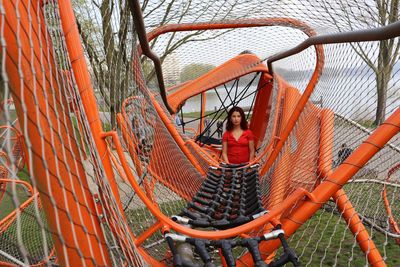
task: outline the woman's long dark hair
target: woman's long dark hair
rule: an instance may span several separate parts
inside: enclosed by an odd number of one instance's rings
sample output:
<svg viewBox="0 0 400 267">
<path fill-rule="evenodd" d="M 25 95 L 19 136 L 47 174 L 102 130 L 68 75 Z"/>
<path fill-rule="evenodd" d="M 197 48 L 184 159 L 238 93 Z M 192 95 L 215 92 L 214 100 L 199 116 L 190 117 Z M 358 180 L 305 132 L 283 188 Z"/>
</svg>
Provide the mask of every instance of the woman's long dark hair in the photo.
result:
<svg viewBox="0 0 400 267">
<path fill-rule="evenodd" d="M 242 108 L 238 107 L 239 106 L 235 106 L 231 108 L 228 113 L 226 128 L 227 131 L 231 131 L 233 129 L 233 125 L 231 121 L 231 117 L 234 111 L 235 112 L 239 112 L 241 116 L 241 119 L 240 126 L 242 130 L 247 130 L 248 128 L 248 124 L 246 119 L 245 118 L 245 114 Z"/>
</svg>

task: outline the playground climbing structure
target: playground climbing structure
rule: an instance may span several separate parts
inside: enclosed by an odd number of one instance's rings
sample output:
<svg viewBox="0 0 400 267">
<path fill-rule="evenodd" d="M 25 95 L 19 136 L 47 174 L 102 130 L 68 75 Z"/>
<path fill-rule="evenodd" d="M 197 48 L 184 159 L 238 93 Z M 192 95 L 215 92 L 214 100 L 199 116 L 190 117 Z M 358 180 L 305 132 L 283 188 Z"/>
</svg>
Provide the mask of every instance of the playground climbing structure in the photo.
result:
<svg viewBox="0 0 400 267">
<path fill-rule="evenodd" d="M 382 266 L 398 264 L 400 180 L 400 108 L 398 64 L 387 66 L 398 59 L 400 27 L 397 13 L 383 22 L 379 20 L 378 6 L 358 1 L 295 1 L 289 4 L 278 1 L 162 1 L 105 1 L 8 0 L 0 2 L 1 67 L 0 170 L 0 264 L 6 266 L 59 264 L 63 266 L 281 266 L 286 263 L 305 266 L 342 264 Z M 236 104 L 244 107 L 255 138 L 257 153 L 253 162 L 238 166 L 225 165 L 221 160 L 216 125 L 225 123 L 227 110 Z M 337 157 L 343 144 L 352 149 L 347 158 Z M 188 78 L 181 74 L 185 68 L 193 68 Z"/>
</svg>

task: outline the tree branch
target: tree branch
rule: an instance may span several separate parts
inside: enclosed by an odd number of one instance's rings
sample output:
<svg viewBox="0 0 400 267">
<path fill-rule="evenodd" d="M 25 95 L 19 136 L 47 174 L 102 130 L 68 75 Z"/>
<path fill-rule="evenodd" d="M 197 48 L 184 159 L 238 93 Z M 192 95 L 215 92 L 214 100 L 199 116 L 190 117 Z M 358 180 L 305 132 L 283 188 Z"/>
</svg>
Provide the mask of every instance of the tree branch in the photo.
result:
<svg viewBox="0 0 400 267">
<path fill-rule="evenodd" d="M 95 76 L 97 81 L 102 81 L 102 77 L 104 77 L 104 75 L 103 71 L 101 67 L 102 64 L 98 58 L 92 46 L 91 46 L 85 33 L 82 29 L 81 25 L 77 20 L 77 26 L 84 45 L 88 54 L 90 62 L 93 67 L 93 72 Z M 101 94 L 102 95 L 105 102 L 109 107 L 110 104 L 109 100 L 107 97 L 107 93 L 106 93 L 102 82 L 101 82 L 97 85 L 99 85 L 99 89 Z"/>
<path fill-rule="evenodd" d="M 164 4 L 166 0 L 161 0 L 163 1 L 160 1 L 158 5 L 151 10 L 145 14 L 143 14 L 143 18 L 145 19 L 154 12 L 154 11 L 159 10 L 160 7 Z M 143 5 L 142 8 L 142 12 L 146 11 L 146 7 L 147 7 L 148 0 L 146 0 L 146 5 Z M 152 26 L 155 27 L 157 26 Z"/>
<path fill-rule="evenodd" d="M 358 49 L 355 47 L 353 43 L 350 43 L 350 44 L 355 52 L 359 55 L 366 64 L 376 73 L 378 72 L 378 70 L 374 63 L 370 60 L 367 54 L 361 46 L 360 43 L 356 43 L 358 48 Z"/>
<path fill-rule="evenodd" d="M 399 58 L 400 45 L 400 41 L 398 39 L 396 47 L 392 55 L 393 55 L 391 61 L 390 60 L 390 65 L 395 65 L 397 61 Z"/>
</svg>

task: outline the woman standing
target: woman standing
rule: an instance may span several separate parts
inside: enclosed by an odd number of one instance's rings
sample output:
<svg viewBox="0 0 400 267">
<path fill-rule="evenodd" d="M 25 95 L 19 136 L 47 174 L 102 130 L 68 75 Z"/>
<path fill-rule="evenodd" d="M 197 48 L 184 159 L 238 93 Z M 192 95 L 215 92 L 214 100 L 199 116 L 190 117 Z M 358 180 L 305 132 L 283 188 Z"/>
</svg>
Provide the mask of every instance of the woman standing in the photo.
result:
<svg viewBox="0 0 400 267">
<path fill-rule="evenodd" d="M 222 158 L 225 163 L 232 164 L 237 164 L 246 163 L 254 159 L 255 154 L 254 141 L 254 137 L 252 132 L 248 128 L 248 124 L 245 118 L 245 115 L 243 109 L 239 107 L 234 107 L 228 111 L 228 118 L 226 127 L 226 131 L 223 135 L 222 140 Z"/>
</svg>

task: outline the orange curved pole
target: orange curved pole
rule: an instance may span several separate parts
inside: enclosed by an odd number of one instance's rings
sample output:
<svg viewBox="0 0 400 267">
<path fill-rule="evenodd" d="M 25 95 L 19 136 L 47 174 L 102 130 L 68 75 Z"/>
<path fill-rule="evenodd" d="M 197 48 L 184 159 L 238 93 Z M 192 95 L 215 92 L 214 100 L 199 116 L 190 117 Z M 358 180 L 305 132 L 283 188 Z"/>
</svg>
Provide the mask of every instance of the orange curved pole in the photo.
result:
<svg viewBox="0 0 400 267">
<path fill-rule="evenodd" d="M 263 61 L 255 55 L 251 54 L 243 54 L 235 57 L 194 80 L 181 87 L 173 93 L 169 94 L 167 98 L 171 108 L 176 112 L 178 107 L 187 99 L 196 95 L 203 93 L 212 88 L 214 88 L 227 82 L 250 73 L 255 72 L 268 72 L 267 66 L 261 62 Z M 272 79 L 272 75 L 267 74 L 271 80 Z M 206 102 L 204 98 L 202 102 Z"/>
<path fill-rule="evenodd" d="M 324 54 L 322 45 L 315 45 L 316 53 L 316 65 L 314 71 L 310 80 L 304 92 L 301 96 L 297 103 L 295 108 L 285 127 L 279 137 L 280 139 L 263 167 L 260 174 L 263 175 L 267 172 L 274 162 L 278 156 L 282 148 L 299 118 L 311 95 L 317 83 L 322 69 L 324 64 Z M 309 36 L 315 35 L 316 34 L 312 31 Z"/>
<path fill-rule="evenodd" d="M 24 167 L 25 163 L 25 159 L 26 149 L 24 143 L 23 137 L 19 130 L 18 131 L 15 127 L 6 125 L 2 125 L 1 127 L 0 125 L 0 139 L 4 133 L 5 134 L 6 131 L 10 131 L 13 132 L 14 136 L 9 138 L 9 140 L 13 142 L 11 150 L 11 154 L 13 155 L 13 168 L 14 166 L 19 170 L 20 170 Z M 11 166 L 10 162 L 6 165 Z"/>
<path fill-rule="evenodd" d="M 139 236 L 137 238 L 134 245 L 139 246 L 151 236 L 157 231 L 161 229 L 163 226 L 163 224 L 159 221 L 157 221 Z"/>
<path fill-rule="evenodd" d="M 133 160 L 135 167 L 136 170 L 139 176 L 143 175 L 142 174 L 142 167 L 140 163 L 140 160 L 135 150 L 137 147 L 132 140 L 135 136 L 132 132 L 127 129 L 129 129 L 126 122 L 126 117 L 125 120 L 123 116 L 120 112 L 117 115 L 117 122 L 121 130 L 122 135 L 125 142 L 128 148 L 128 151 L 130 155 Z"/>
<path fill-rule="evenodd" d="M 2 3 L 5 16 L 0 22 L 6 44 L 4 54 L 4 61 L 11 91 L 20 125 L 26 139 L 31 141 L 32 157 L 32 169 L 51 233 L 57 233 L 52 236 L 60 263 L 67 266 L 67 262 L 84 262 L 89 265 L 93 263 L 93 258 L 99 265 L 109 265 L 108 251 L 102 233 L 101 226 L 95 211 L 95 206 L 87 183 L 85 171 L 79 156 L 79 150 L 68 131 L 73 128 L 71 121 L 55 112 L 63 110 L 56 105 L 68 106 L 64 98 L 59 98 L 62 104 L 49 100 L 48 95 L 63 95 L 54 76 L 59 74 L 50 70 L 57 70 L 52 53 L 53 49 L 43 49 L 43 45 L 52 46 L 46 36 L 47 30 L 44 24 L 46 20 L 41 10 L 41 1 L 35 0 L 9 0 Z M 53 129 L 52 125 L 61 125 L 57 130 L 58 138 L 51 139 Z M 64 155 L 62 148 L 66 143 L 71 145 Z M 63 158 L 66 164 L 55 164 Z M 42 55 L 47 60 L 42 60 L 34 55 Z M 20 31 L 15 32 L 15 27 L 21 27 Z M 86 237 L 77 241 L 76 236 Z M 27 32 L 36 32 L 31 37 Z M 68 169 L 67 166 L 77 166 L 73 169 Z M 61 5 L 69 1 L 59 1 Z M 76 205 L 77 202 L 88 206 Z M 85 224 L 85 230 L 80 226 Z M 15 63 L 16 58 L 21 62 Z M 49 185 L 48 180 L 54 181 Z M 43 158 L 46 157 L 46 165 Z"/>
<path fill-rule="evenodd" d="M 101 137 L 102 133 L 102 126 L 98 110 L 97 103 L 86 62 L 82 46 L 80 42 L 80 38 L 73 11 L 70 1 L 59 1 L 61 21 L 65 39 L 72 67 L 75 80 L 78 87 L 84 109 L 86 114 L 96 147 L 101 158 L 104 169 L 117 206 L 116 209 L 107 209 L 104 211 L 109 213 L 111 218 L 117 217 L 117 212 L 127 226 L 127 220 L 125 216 L 120 198 L 118 186 L 115 180 L 112 165 L 105 140 Z M 126 247 L 128 253 L 136 253 L 129 240 L 125 235 L 121 234 L 120 230 L 112 222 L 110 225 L 114 233 Z M 104 202 L 109 202 L 102 193 L 100 195 Z M 127 229 L 129 235 L 134 239 L 132 232 Z M 133 262 L 137 261 L 136 257 L 132 257 Z"/>
<path fill-rule="evenodd" d="M 14 267 L 17 265 L 9 263 L 1 261 L 0 262 L 0 266 L 9 267 Z"/>
<path fill-rule="evenodd" d="M 0 221 L 0 234 L 5 231 L 8 227 L 16 218 L 17 214 L 17 210 L 20 212 L 25 209 L 28 205 L 32 203 L 35 198 L 38 198 L 38 193 L 33 194 L 34 192 L 32 186 L 28 183 L 22 180 L 6 179 L 0 179 L 0 184 L 6 185 L 7 183 L 11 183 L 20 184 L 26 187 L 29 193 L 33 195 L 26 200 L 9 214 L 1 220 Z"/>
<path fill-rule="evenodd" d="M 185 142 L 185 143 L 187 146 L 191 146 L 196 152 L 199 157 L 210 165 L 218 165 L 218 161 L 210 156 L 208 152 L 207 154 L 202 147 L 199 147 L 199 146 L 194 140 L 190 139 Z M 208 149 L 212 149 L 211 147 Z M 214 151 L 217 152 L 217 150 Z"/>
<path fill-rule="evenodd" d="M 203 231 L 189 228 L 175 222 L 165 215 L 162 212 L 146 195 L 142 190 L 131 172 L 129 165 L 126 161 L 118 135 L 115 131 L 102 134 L 103 138 L 112 137 L 119 158 L 122 166 L 131 185 L 139 197 L 144 203 L 149 210 L 163 225 L 183 234 L 194 237 L 214 240 L 233 237 L 245 233 L 247 233 L 266 224 L 266 223 L 274 221 L 278 217 L 285 211 L 291 207 L 301 199 L 305 197 L 313 202 L 317 201 L 313 194 L 301 188 L 298 189 L 285 199 L 283 203 L 266 214 L 248 223 L 227 230 L 215 231 Z"/>
<path fill-rule="evenodd" d="M 154 96 L 151 96 L 151 99 L 154 106 L 161 119 L 171 135 L 177 143 L 180 148 L 182 151 L 201 175 L 205 175 L 205 172 L 201 167 L 197 160 L 188 149 L 176 128 L 171 124 L 169 119 L 159 104 L 155 99 Z"/>
<path fill-rule="evenodd" d="M 359 246 L 364 253 L 367 257 L 370 264 L 373 266 L 377 264 L 382 264 L 384 267 L 384 261 L 380 253 L 363 224 L 355 209 L 348 198 L 347 195 L 343 189 L 339 189 L 333 196 L 333 200 L 336 202 L 338 210 L 340 211 L 342 216 L 346 222 L 349 228 L 355 237 Z"/>
<path fill-rule="evenodd" d="M 80 41 L 80 36 L 78 31 L 74 14 L 70 1 L 60 1 L 59 3 L 60 17 L 66 43 L 72 67 L 76 83 L 78 87 L 84 109 L 90 125 L 91 132 L 93 135 L 96 146 L 100 155 L 107 155 L 107 144 L 98 136 L 102 131 L 102 126 L 98 110 L 96 99 L 85 59 L 83 48 Z M 105 172 L 110 182 L 111 187 L 120 209 L 122 209 L 118 188 L 115 181 L 110 159 L 109 157 L 101 157 Z"/>
<path fill-rule="evenodd" d="M 334 142 L 333 138 L 334 134 L 334 112 L 328 109 L 324 109 L 321 111 L 320 140 L 319 151 L 318 164 L 318 168 L 319 178 L 322 179 L 329 176 L 332 171 L 333 155 L 333 146 Z"/>
<path fill-rule="evenodd" d="M 252 116 L 250 122 L 250 128 L 252 131 L 255 138 L 255 147 L 257 148 L 259 144 L 264 138 L 265 134 L 269 121 L 272 104 L 272 100 L 273 84 L 271 75 L 267 73 L 262 73 L 257 87 L 257 93 L 255 99 L 253 111 Z"/>
<path fill-rule="evenodd" d="M 209 23 L 192 23 L 172 24 L 164 25 L 155 29 L 146 35 L 149 42 L 162 34 L 170 32 L 194 31 L 201 30 L 211 30 L 223 29 L 244 28 L 261 27 L 270 26 L 282 26 L 295 28 L 303 31 L 306 35 L 311 36 L 315 36 L 315 31 L 309 26 L 305 23 L 299 20 L 291 18 L 283 18 L 280 17 L 276 18 L 247 19 L 219 21 Z M 140 45 L 137 46 L 138 54 L 141 55 L 142 51 Z M 175 99 L 174 102 L 182 101 L 182 99 Z M 228 73 L 228 77 L 233 77 L 232 73 Z M 214 87 L 208 87 L 209 89 Z"/>
<path fill-rule="evenodd" d="M 382 196 L 384 203 L 385 208 L 389 218 L 389 222 L 393 229 L 397 234 L 400 234 L 400 228 L 397 223 L 394 217 L 391 209 L 390 204 L 387 197 L 387 193 L 386 184 L 384 184 L 382 192 Z M 387 176 L 386 181 L 389 181 L 392 174 L 400 170 L 400 164 L 398 164 L 389 170 Z M 400 246 L 400 238 L 399 239 L 398 237 L 397 242 Z"/>
<path fill-rule="evenodd" d="M 295 210 L 287 218 L 282 221 L 282 228 L 287 236 L 291 236 L 294 232 L 314 214 L 320 209 L 323 204 L 339 190 L 382 148 L 395 135 L 400 132 L 400 107 L 394 113 L 371 134 L 354 152 L 319 185 L 315 189 L 312 193 L 315 197 L 315 201 L 306 200 L 299 204 Z M 269 254 L 276 250 L 280 246 L 279 242 L 269 241 L 261 244 L 260 247 L 264 253 Z M 382 262 L 381 262 L 371 254 L 372 259 L 369 259 L 373 266 L 387 266 Z"/>
<path fill-rule="evenodd" d="M 202 97 L 201 108 L 200 121 L 197 134 L 198 135 L 204 131 L 204 122 L 206 105 L 207 97 L 205 92 L 202 92 L 201 97 Z M 187 99 L 186 97 L 185 99 Z"/>
<path fill-rule="evenodd" d="M 368 232 L 364 226 L 362 221 L 358 215 L 344 189 L 339 189 L 332 197 L 336 203 L 337 207 L 346 223 L 356 239 L 361 249 L 367 257 L 371 265 L 374 262 L 382 262 L 383 260 L 379 251 L 376 247 Z M 318 163 L 318 172 L 321 180 L 327 177 L 332 173 L 334 133 L 334 113 L 328 109 L 323 109 L 321 113 L 320 148 Z"/>
</svg>

